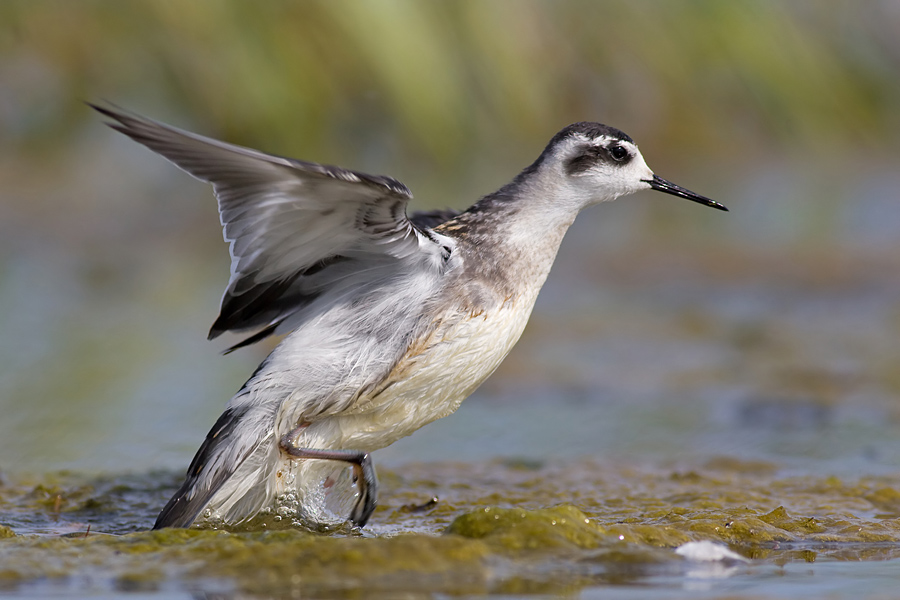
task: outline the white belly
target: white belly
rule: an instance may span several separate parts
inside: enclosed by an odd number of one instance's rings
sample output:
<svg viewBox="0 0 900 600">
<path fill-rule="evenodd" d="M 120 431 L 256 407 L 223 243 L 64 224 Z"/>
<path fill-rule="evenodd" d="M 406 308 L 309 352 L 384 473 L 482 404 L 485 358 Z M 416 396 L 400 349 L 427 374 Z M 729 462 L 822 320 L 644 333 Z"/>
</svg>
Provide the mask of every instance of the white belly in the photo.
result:
<svg viewBox="0 0 900 600">
<path fill-rule="evenodd" d="M 390 374 L 385 383 L 364 399 L 348 414 L 333 417 L 340 433 L 342 447 L 372 450 L 384 447 L 435 420 L 449 415 L 496 369 L 518 340 L 528 320 L 533 303 L 534 302 L 508 302 L 489 312 L 477 314 L 454 314 L 445 316 L 443 324 L 427 339 L 415 344 Z"/>
</svg>

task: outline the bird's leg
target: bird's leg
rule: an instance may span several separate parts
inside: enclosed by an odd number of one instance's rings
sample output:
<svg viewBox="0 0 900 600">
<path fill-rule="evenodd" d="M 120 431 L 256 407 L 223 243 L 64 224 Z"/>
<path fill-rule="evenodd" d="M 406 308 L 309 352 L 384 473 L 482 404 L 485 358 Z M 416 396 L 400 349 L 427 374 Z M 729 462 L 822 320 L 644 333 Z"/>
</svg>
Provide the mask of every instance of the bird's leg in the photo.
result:
<svg viewBox="0 0 900 600">
<path fill-rule="evenodd" d="M 378 485 L 376 473 L 369 454 L 363 451 L 343 449 L 320 449 L 304 448 L 296 446 L 296 439 L 300 432 L 309 425 L 304 423 L 283 436 L 279 444 L 282 451 L 294 458 L 344 461 L 351 464 L 354 472 L 354 480 L 357 484 L 359 496 L 350 514 L 350 521 L 361 528 L 367 523 L 377 504 L 377 491 Z"/>
</svg>

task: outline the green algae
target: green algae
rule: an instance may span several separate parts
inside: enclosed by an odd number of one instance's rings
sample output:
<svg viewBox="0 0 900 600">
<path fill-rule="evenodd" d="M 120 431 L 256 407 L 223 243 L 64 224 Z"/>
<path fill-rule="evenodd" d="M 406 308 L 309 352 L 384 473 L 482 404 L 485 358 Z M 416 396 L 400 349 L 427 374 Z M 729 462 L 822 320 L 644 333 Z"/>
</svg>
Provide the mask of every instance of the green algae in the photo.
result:
<svg viewBox="0 0 900 600">
<path fill-rule="evenodd" d="M 540 550 L 570 546 L 585 548 L 596 548 L 607 535 L 604 529 L 591 521 L 584 513 L 572 506 L 560 506 L 554 508 L 530 510 L 522 509 L 510 509 L 486 507 L 480 510 L 464 514 L 454 520 L 445 533 L 476 539 L 485 539 L 508 550 L 521 550 L 525 549 Z"/>
<path fill-rule="evenodd" d="M 143 588 L 159 585 L 168 580 L 193 580 L 212 577 L 230 580 L 236 588 L 249 591 L 279 593 L 301 584 L 306 589 L 351 589 L 364 584 L 367 589 L 390 588 L 399 581 L 426 589 L 430 586 L 480 588 L 487 578 L 486 561 L 490 551 L 483 543 L 454 536 L 404 535 L 371 538 L 323 536 L 301 531 L 241 533 L 207 530 L 164 530 L 118 536 L 90 535 L 77 538 L 33 538 L 24 540 L 13 550 L 11 546 L 0 547 L 6 579 L 64 578 L 78 572 L 96 577 L 113 576 L 119 586 L 124 580 Z"/>
<path fill-rule="evenodd" d="M 409 464 L 401 471 L 385 471 L 381 480 L 389 483 L 369 527 L 362 531 L 339 528 L 329 535 L 259 522 L 228 531 L 203 529 L 148 531 L 175 478 L 157 475 L 86 479 L 73 474 L 49 476 L 43 481 L 12 481 L 0 486 L 0 579 L 7 588 L 35 581 L 89 579 L 117 591 L 153 591 L 180 581 L 186 588 L 213 580 L 219 589 L 248 595 L 333 594 L 352 597 L 361 593 L 434 592 L 473 594 L 494 592 L 562 594 L 602 582 L 634 581 L 655 569 L 684 562 L 672 549 L 690 541 L 715 540 L 751 559 L 776 565 L 794 562 L 881 560 L 900 557 L 900 521 L 894 517 L 900 484 L 895 478 L 780 477 L 778 466 L 723 458 L 682 470 L 602 464 L 586 460 L 523 466 L 516 462 Z"/>
</svg>

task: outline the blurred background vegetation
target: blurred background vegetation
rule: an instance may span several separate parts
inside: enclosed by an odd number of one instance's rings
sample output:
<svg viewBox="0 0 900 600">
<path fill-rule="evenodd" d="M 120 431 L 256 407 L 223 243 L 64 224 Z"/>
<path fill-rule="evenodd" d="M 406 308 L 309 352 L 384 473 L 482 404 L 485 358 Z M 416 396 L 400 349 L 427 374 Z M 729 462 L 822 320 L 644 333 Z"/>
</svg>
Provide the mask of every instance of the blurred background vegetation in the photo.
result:
<svg viewBox="0 0 900 600">
<path fill-rule="evenodd" d="M 872 268 L 872 279 L 897 283 L 900 216 L 900 3 L 895 0 L 599 1 L 474 0 L 464 1 L 132 1 L 6 0 L 0 4 L 0 413 L 0 469 L 183 466 L 229 395 L 251 371 L 264 349 L 221 360 L 203 338 L 227 278 L 228 261 L 210 191 L 105 126 L 83 102 L 104 100 L 207 135 L 281 154 L 395 176 L 414 190 L 416 207 L 463 207 L 501 185 L 536 157 L 554 132 L 572 121 L 595 120 L 619 127 L 635 138 L 656 173 L 730 206 L 728 216 L 648 194 L 583 214 L 557 285 L 589 275 L 615 283 L 671 273 L 690 279 L 693 266 L 724 280 L 741 279 L 755 272 L 781 273 L 768 283 L 797 280 L 796 263 L 806 278 Z M 549 301 L 539 306 L 534 319 L 555 309 Z M 887 325 L 900 330 L 900 312 Z"/>
</svg>

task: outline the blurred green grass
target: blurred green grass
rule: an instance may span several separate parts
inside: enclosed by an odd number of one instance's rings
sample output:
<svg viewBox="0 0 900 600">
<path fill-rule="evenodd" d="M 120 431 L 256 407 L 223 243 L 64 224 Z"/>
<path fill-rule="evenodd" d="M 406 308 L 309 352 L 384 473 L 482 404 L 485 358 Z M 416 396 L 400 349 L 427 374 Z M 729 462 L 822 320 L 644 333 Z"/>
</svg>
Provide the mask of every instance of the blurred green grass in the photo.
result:
<svg viewBox="0 0 900 600">
<path fill-rule="evenodd" d="M 615 124 L 640 140 L 681 153 L 748 155 L 786 149 L 827 152 L 849 147 L 897 147 L 900 94 L 900 11 L 895 3 L 836 0 L 718 2 L 714 1 L 551 2 L 502 0 L 449 2 L 383 1 L 294 2 L 202 1 L 185 3 L 155 0 L 136 2 L 41 0 L 13 0 L 0 4 L 0 56 L 4 92 L 0 117 L 5 152 L 65 152 L 66 132 L 72 137 L 91 116 L 79 101 L 103 98 L 167 117 L 178 117 L 217 135 L 286 152 L 308 147 L 313 155 L 346 160 L 348 148 L 364 155 L 368 140 L 397 143 L 404 159 L 422 158 L 437 171 L 464 166 L 476 148 L 501 157 L 515 151 L 516 164 L 567 122 L 591 119 Z"/>
</svg>

